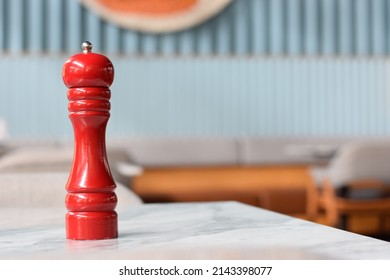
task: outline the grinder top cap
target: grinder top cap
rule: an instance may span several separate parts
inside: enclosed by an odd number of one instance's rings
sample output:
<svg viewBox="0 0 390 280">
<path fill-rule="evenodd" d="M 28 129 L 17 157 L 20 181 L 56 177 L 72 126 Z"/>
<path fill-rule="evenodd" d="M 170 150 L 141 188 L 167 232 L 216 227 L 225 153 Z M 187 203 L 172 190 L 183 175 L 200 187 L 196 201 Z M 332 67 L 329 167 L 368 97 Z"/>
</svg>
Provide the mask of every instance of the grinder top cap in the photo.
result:
<svg viewBox="0 0 390 280">
<path fill-rule="evenodd" d="M 108 87 L 112 84 L 114 77 L 114 68 L 112 63 L 106 56 L 92 52 L 92 44 L 86 40 L 82 45 L 83 52 L 72 56 L 64 63 L 62 73 L 63 81 L 68 88 L 81 87 Z"/>
</svg>

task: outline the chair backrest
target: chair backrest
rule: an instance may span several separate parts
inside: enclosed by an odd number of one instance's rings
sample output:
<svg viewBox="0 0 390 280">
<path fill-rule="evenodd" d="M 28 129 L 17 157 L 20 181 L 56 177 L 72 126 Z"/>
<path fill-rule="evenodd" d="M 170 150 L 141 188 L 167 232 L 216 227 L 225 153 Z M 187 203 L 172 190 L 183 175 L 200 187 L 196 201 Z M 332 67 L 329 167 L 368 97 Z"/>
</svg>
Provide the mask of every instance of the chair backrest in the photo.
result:
<svg viewBox="0 0 390 280">
<path fill-rule="evenodd" d="M 49 207 L 54 208 L 65 208 L 65 200 L 66 192 L 65 187 L 68 177 L 68 173 L 61 172 L 39 173 L 30 172 L 32 173 L 8 173 L 0 174 L 0 207 L 38 208 L 45 208 Z M 117 210 L 121 210 L 129 205 L 140 204 L 142 203 L 141 199 L 130 190 L 121 184 L 117 184 L 116 192 L 118 200 Z"/>
<path fill-rule="evenodd" d="M 4 140 L 9 136 L 8 133 L 7 123 L 6 123 L 5 119 L 4 119 L 0 117 L 0 143 Z"/>
<path fill-rule="evenodd" d="M 335 158 L 332 160 L 328 171 L 327 176 L 334 187 L 338 188 L 346 185 L 350 182 L 362 180 L 372 180 L 381 181 L 386 184 L 390 183 L 390 142 L 376 141 L 368 142 L 353 143 L 346 145 L 341 149 L 339 151 Z"/>
</svg>

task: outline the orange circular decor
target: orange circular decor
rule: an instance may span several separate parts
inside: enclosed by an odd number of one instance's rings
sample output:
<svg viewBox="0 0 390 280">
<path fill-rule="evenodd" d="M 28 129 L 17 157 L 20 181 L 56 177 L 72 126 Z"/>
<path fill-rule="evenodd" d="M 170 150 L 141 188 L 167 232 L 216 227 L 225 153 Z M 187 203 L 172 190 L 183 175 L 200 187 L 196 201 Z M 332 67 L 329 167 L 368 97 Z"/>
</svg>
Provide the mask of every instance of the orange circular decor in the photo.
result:
<svg viewBox="0 0 390 280">
<path fill-rule="evenodd" d="M 181 12 L 189 9 L 193 7 L 199 1 L 195 0 L 98 0 L 102 5 L 113 11 L 123 13 L 133 13 L 149 15 L 163 15 L 173 13 Z"/>
<path fill-rule="evenodd" d="M 162 33 L 179 31 L 188 28 L 192 27 L 209 19 L 224 9 L 232 0 L 79 0 L 86 6 L 103 18 L 122 27 L 137 30 L 144 32 L 157 33 Z"/>
</svg>

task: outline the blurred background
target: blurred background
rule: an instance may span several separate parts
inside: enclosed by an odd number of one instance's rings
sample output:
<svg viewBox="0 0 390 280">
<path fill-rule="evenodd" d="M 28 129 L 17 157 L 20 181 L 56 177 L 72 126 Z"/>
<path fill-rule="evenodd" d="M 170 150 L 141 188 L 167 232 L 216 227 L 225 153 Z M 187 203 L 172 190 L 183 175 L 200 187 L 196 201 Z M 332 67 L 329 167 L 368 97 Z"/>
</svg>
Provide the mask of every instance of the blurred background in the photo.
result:
<svg viewBox="0 0 390 280">
<path fill-rule="evenodd" d="M 107 132 L 112 136 L 218 136 L 341 135 L 387 135 L 390 131 L 389 119 L 388 58 L 390 51 L 390 0 L 234 0 L 221 11 L 198 25 L 174 32 L 155 34 L 122 27 L 109 21 L 77 0 L 0 0 L 0 77 L 1 89 L 0 116 L 6 121 L 10 137 L 32 137 L 71 138 L 72 132 L 67 116 L 66 90 L 61 77 L 61 67 L 67 57 L 80 51 L 81 42 L 88 40 L 94 44 L 94 51 L 108 55 L 116 67 L 116 76 L 112 91 L 112 116 Z"/>
<path fill-rule="evenodd" d="M 109 153 L 115 178 L 130 188 L 145 202 L 177 202 L 223 200 L 235 200 L 279 212 L 366 234 L 379 235 L 390 231 L 388 190 L 377 189 L 390 181 L 390 83 L 390 0 L 184 0 L 180 1 L 126 0 L 119 1 L 97 0 L 0 0 L 0 142 L 4 156 L 0 160 L 0 172 L 47 171 L 58 165 L 62 171 L 68 172 L 72 159 L 72 149 L 61 150 L 63 144 L 72 143 L 73 131 L 68 117 L 66 91 L 61 75 L 62 67 L 68 56 L 81 52 L 81 43 L 88 39 L 93 45 L 93 51 L 105 54 L 112 60 L 116 71 L 111 100 L 111 116 L 107 130 Z M 386 199 L 363 209 L 350 207 L 348 211 L 337 206 L 337 197 L 349 198 L 339 191 L 357 180 L 376 188 L 374 198 Z M 335 186 L 330 206 L 320 199 L 325 178 Z M 326 215 L 336 208 L 341 219 Z M 370 144 L 344 149 L 357 141 Z M 344 218 L 351 213 L 359 216 L 356 220 Z M 42 145 L 46 152 L 35 149 Z M 371 193 L 363 199 L 373 198 Z"/>
</svg>

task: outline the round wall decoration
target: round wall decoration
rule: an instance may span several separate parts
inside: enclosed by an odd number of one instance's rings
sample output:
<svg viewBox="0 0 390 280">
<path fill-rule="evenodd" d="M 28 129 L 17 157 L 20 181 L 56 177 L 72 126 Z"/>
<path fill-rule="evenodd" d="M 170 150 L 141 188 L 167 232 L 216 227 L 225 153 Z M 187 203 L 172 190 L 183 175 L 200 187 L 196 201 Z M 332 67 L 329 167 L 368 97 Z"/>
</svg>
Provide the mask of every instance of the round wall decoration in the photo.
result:
<svg viewBox="0 0 390 280">
<path fill-rule="evenodd" d="M 201 23 L 207 20 L 215 15 L 227 6 L 233 0 L 80 0 L 86 7 L 96 12 L 105 19 L 116 24 L 126 28 L 147 32 L 157 33 L 172 32 L 186 29 Z"/>
</svg>

